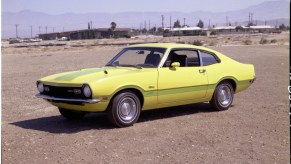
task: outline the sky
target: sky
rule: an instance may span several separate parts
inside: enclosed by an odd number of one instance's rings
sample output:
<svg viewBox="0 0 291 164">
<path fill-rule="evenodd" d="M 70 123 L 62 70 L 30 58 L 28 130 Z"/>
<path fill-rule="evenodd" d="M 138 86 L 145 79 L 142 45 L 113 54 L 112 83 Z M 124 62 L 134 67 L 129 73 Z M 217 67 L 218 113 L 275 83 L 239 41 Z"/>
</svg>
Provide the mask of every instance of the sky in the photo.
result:
<svg viewBox="0 0 291 164">
<path fill-rule="evenodd" d="M 150 12 L 156 11 L 167 12 L 171 12 L 176 11 L 181 12 L 204 11 L 220 12 L 234 10 L 243 9 L 250 6 L 259 4 L 266 1 L 272 1 L 270 0 L 158 0 L 114 0 L 50 0 L 2 0 L 2 11 L 7 12 L 16 12 L 24 10 L 28 10 L 37 11 L 49 14 L 76 13 L 101 12 L 115 13 L 122 12 L 129 12 L 133 11 Z"/>
</svg>

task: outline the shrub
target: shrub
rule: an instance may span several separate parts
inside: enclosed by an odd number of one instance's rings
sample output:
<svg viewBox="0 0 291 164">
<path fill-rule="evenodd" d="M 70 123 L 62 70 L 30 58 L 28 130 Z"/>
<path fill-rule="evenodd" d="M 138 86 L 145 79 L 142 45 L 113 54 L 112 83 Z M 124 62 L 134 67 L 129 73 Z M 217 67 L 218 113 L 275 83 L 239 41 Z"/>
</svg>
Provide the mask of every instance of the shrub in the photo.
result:
<svg viewBox="0 0 291 164">
<path fill-rule="evenodd" d="M 277 43 L 277 40 L 275 39 L 273 39 L 269 42 L 273 43 Z"/>
<path fill-rule="evenodd" d="M 217 35 L 217 32 L 215 31 L 211 31 L 210 35 Z"/>
<path fill-rule="evenodd" d="M 243 43 L 245 45 L 251 45 L 252 43 L 252 41 L 250 40 L 244 40 Z"/>
<path fill-rule="evenodd" d="M 258 42 L 261 44 L 267 44 L 268 42 L 268 40 L 264 38 L 260 38 L 262 39 Z"/>
<path fill-rule="evenodd" d="M 194 40 L 192 43 L 192 45 L 201 46 L 203 45 L 203 42 L 199 40 Z"/>
<path fill-rule="evenodd" d="M 216 41 L 211 41 L 209 44 L 209 46 L 215 46 L 217 44 Z"/>
</svg>

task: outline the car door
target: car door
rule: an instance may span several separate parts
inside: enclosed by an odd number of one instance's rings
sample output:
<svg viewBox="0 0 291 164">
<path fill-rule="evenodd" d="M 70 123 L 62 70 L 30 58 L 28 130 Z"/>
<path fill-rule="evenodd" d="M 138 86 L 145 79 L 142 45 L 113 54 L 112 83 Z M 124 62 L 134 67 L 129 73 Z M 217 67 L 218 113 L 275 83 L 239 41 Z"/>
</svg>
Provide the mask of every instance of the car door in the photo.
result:
<svg viewBox="0 0 291 164">
<path fill-rule="evenodd" d="M 174 49 L 176 50 L 171 50 L 166 61 L 165 62 L 163 67 L 158 69 L 159 73 L 158 82 L 158 104 L 170 104 L 168 103 L 177 104 L 184 104 L 180 102 L 196 102 L 204 98 L 206 94 L 207 87 L 208 83 L 206 71 L 199 65 L 201 61 L 198 54 L 198 51 L 190 49 Z M 171 67 L 171 64 L 175 62 L 179 62 L 181 66 L 177 67 Z"/>
</svg>

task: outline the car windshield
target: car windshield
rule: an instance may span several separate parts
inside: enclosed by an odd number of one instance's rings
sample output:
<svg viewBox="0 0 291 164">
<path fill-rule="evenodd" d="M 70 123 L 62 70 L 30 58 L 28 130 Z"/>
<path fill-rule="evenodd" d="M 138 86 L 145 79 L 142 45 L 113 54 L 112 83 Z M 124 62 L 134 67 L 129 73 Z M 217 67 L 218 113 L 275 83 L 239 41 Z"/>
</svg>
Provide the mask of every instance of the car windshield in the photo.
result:
<svg viewBox="0 0 291 164">
<path fill-rule="evenodd" d="M 161 48 L 141 47 L 135 47 L 133 48 L 126 48 L 124 49 L 113 58 L 106 66 L 117 66 L 126 67 L 145 68 L 153 68 L 158 67 L 159 64 L 166 50 L 165 48 Z"/>
</svg>

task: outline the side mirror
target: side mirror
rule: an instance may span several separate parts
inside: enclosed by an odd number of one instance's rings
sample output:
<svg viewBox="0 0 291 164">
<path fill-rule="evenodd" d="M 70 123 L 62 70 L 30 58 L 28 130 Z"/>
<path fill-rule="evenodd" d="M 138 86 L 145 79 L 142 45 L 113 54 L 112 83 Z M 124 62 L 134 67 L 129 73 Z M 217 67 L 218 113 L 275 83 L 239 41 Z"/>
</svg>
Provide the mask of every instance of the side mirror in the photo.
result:
<svg viewBox="0 0 291 164">
<path fill-rule="evenodd" d="M 171 64 L 171 68 L 173 68 L 180 67 L 180 63 L 178 62 L 174 62 Z"/>
</svg>

